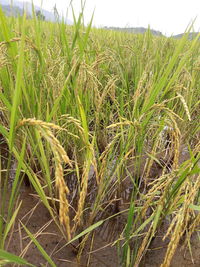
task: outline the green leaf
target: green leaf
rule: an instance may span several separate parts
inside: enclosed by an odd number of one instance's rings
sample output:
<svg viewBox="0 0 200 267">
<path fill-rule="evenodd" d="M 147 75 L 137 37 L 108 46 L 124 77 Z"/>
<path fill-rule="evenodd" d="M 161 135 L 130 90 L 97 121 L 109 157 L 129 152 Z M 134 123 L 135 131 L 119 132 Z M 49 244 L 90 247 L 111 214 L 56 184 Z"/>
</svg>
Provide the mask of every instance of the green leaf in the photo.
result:
<svg viewBox="0 0 200 267">
<path fill-rule="evenodd" d="M 50 257 L 43 248 L 40 244 L 36 239 L 33 234 L 29 231 L 23 223 L 21 223 L 23 226 L 26 232 L 30 238 L 36 246 L 42 255 L 52 267 L 56 267 L 56 265 Z"/>
<path fill-rule="evenodd" d="M 15 221 L 17 215 L 22 203 L 22 201 L 21 201 L 17 208 L 14 212 L 12 216 L 10 221 L 6 224 L 4 235 L 3 237 L 4 241 L 5 241 L 10 230 L 12 226 Z"/>
<path fill-rule="evenodd" d="M 20 257 L 8 252 L 4 250 L 0 249 L 0 258 L 1 260 L 5 260 L 6 264 L 9 263 L 14 263 L 22 265 L 36 267 L 36 266 L 27 262 L 27 261 Z"/>
<path fill-rule="evenodd" d="M 190 204 L 189 207 L 190 208 L 196 211 L 200 211 L 200 206 L 192 204 Z"/>
<path fill-rule="evenodd" d="M 92 225 L 86 229 L 76 236 L 71 240 L 67 243 L 67 245 L 73 242 L 83 236 L 92 231 L 98 227 L 103 224 L 104 220 L 101 220 L 96 223 Z"/>
<path fill-rule="evenodd" d="M 9 143 L 9 147 L 12 148 L 14 140 L 14 134 L 15 128 L 18 112 L 18 108 L 20 101 L 21 95 L 21 91 L 23 76 L 24 58 L 25 40 L 25 20 L 26 18 L 24 14 L 23 21 L 22 32 L 21 41 L 21 45 L 20 50 L 17 67 L 17 71 L 15 88 L 14 95 L 12 101 L 12 106 L 10 120 L 10 128 Z"/>
</svg>

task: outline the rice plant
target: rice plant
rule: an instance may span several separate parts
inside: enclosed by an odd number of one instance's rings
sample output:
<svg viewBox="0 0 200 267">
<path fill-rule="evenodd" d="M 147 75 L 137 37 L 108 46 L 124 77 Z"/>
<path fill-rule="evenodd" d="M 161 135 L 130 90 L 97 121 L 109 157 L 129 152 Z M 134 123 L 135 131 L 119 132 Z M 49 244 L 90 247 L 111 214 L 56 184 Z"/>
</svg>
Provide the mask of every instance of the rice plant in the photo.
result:
<svg viewBox="0 0 200 267">
<path fill-rule="evenodd" d="M 17 18 L 6 18 L 0 8 L 0 104 L 1 173 L 0 171 L 0 263 L 14 262 L 29 265 L 26 261 L 5 251 L 9 233 L 14 224 L 20 205 L 17 200 L 22 184 L 27 181 L 46 207 L 66 241 L 66 247 L 76 240 L 80 241 L 77 248 L 79 259 L 85 246 L 94 232 L 106 234 L 106 239 L 118 248 L 119 266 L 138 266 L 143 258 L 158 230 L 166 220 L 170 221 L 165 237 L 170 236 L 170 240 L 162 266 L 169 266 L 181 238 L 185 238 L 184 246 L 199 226 L 200 150 L 199 134 L 200 84 L 200 48 L 198 36 L 192 41 L 188 41 L 189 28 L 180 41 L 170 38 L 153 36 L 149 30 L 143 35 L 137 35 L 92 28 L 92 19 L 88 26 L 83 25 L 83 13 L 75 20 L 73 26 L 69 26 L 62 22 L 53 23 L 39 20 L 35 17 L 26 20 L 26 16 Z M 56 266 L 34 236 L 27 228 L 23 226 L 28 235 L 51 266 Z"/>
</svg>

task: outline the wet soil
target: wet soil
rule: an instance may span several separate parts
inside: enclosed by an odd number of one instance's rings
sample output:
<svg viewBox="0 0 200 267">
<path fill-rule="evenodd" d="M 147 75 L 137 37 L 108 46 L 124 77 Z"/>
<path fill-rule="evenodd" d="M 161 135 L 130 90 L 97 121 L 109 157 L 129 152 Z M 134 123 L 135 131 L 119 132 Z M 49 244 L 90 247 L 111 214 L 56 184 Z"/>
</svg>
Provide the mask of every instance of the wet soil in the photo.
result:
<svg viewBox="0 0 200 267">
<path fill-rule="evenodd" d="M 51 257 L 57 266 L 62 267 L 66 266 L 69 267 L 87 266 L 96 267 L 116 267 L 120 266 L 118 260 L 116 248 L 108 244 L 108 240 L 106 243 L 105 233 L 96 232 L 92 247 L 89 241 L 83 252 L 82 260 L 78 263 L 74 248 L 72 245 L 65 246 L 66 242 L 55 223 L 52 220 L 48 212 L 41 202 L 32 193 L 30 189 L 26 187 L 24 191 L 20 195 L 20 200 L 22 200 L 22 205 L 18 214 L 16 222 L 7 242 L 7 250 L 17 255 L 20 255 L 29 262 L 37 266 L 49 266 L 36 247 L 29 239 L 20 222 L 26 225 L 26 226 L 32 234 L 38 233 L 37 239 L 45 250 Z M 171 267 L 200 266 L 200 241 L 197 235 L 192 237 L 191 246 L 192 257 L 188 249 L 181 250 L 181 244 L 178 248 L 172 262 Z M 145 257 L 139 267 L 156 267 L 160 266 L 164 258 L 167 247 L 168 240 L 162 241 L 163 234 L 165 233 L 160 230 L 147 252 Z M 5 266 L 16 266 L 13 264 L 8 264 Z"/>
<path fill-rule="evenodd" d="M 197 233 L 192 236 L 191 241 L 191 251 L 189 251 L 188 247 L 184 248 L 183 248 L 182 244 L 179 245 L 172 260 L 170 267 L 199 267 L 200 265 L 200 240 Z M 150 247 L 148 250 L 140 267 L 157 267 L 161 266 L 162 262 L 163 262 L 169 241 L 169 239 L 163 240 L 164 233 L 166 233 L 165 229 L 161 229 L 163 230 L 160 230 L 156 237 L 152 242 Z"/>
<path fill-rule="evenodd" d="M 44 206 L 27 186 L 24 191 L 20 195 L 20 200 L 22 200 L 22 205 L 19 211 L 14 228 L 11 232 L 6 246 L 8 251 L 16 255 L 21 256 L 29 262 L 37 266 L 49 266 L 34 244 L 30 242 L 30 239 L 27 235 L 21 224 L 21 222 L 25 225 L 32 234 L 38 233 L 37 239 L 40 244 L 51 257 L 57 266 L 61 267 L 96 266 L 102 267 L 107 266 L 118 266 L 116 247 L 108 247 L 106 242 L 102 239 L 100 235 L 96 235 L 94 244 L 92 247 L 89 241 L 83 252 L 83 255 L 80 262 L 77 261 L 77 256 L 75 252 L 74 246 L 70 245 L 66 246 L 66 242 L 54 221 L 51 218 L 50 214 Z M 13 264 L 8 264 L 5 266 L 17 266 Z"/>
</svg>

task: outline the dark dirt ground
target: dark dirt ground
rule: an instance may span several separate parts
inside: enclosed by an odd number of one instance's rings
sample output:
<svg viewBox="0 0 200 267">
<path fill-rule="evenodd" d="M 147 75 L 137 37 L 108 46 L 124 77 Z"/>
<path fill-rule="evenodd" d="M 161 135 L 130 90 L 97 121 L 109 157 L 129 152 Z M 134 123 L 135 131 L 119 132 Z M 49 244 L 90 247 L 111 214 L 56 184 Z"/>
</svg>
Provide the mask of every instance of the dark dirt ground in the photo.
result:
<svg viewBox="0 0 200 267">
<path fill-rule="evenodd" d="M 49 266 L 39 252 L 34 244 L 29 244 L 30 240 L 19 222 L 22 221 L 33 235 L 35 234 L 44 227 L 37 239 L 58 267 L 76 267 L 80 266 L 103 267 L 117 267 L 121 265 L 118 262 L 116 249 L 110 246 L 106 246 L 107 243 L 103 240 L 105 235 L 101 231 L 95 235 L 95 237 L 92 249 L 87 245 L 84 251 L 81 263 L 78 263 L 72 246 L 63 247 L 66 243 L 56 224 L 52 221 L 50 216 L 43 204 L 39 203 L 38 200 L 27 186 L 21 193 L 20 198 L 23 201 L 13 230 L 10 236 L 10 241 L 7 243 L 8 247 L 8 251 L 17 255 L 21 255 L 29 262 L 38 266 Z M 171 267 L 187 267 L 191 266 L 198 267 L 200 266 L 200 242 L 197 235 L 192 238 L 191 244 L 194 262 L 192 262 L 190 254 L 188 250 L 180 250 L 181 247 L 178 248 L 172 262 Z M 161 265 L 167 248 L 167 241 L 162 242 L 163 233 L 158 233 L 140 266 L 141 267 L 157 267 Z M 90 253 L 90 260 L 87 266 L 87 258 Z M 15 265 L 8 264 L 5 266 L 17 266 Z"/>
</svg>

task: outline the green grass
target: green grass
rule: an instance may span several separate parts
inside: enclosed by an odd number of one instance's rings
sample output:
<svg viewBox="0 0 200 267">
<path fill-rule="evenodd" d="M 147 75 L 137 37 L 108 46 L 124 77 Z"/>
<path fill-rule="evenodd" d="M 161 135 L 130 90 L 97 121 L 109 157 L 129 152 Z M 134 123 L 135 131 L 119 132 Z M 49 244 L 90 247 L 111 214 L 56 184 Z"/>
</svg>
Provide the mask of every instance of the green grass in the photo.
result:
<svg viewBox="0 0 200 267">
<path fill-rule="evenodd" d="M 74 26 L 67 26 L 63 22 L 55 23 L 23 18 L 6 18 L 0 10 L 0 97 L 0 133 L 8 149 L 6 167 L 1 165 L 0 244 L 0 260 L 14 260 L 23 262 L 24 260 L 5 252 L 5 244 L 7 236 L 15 220 L 20 206 L 16 207 L 16 201 L 24 174 L 27 176 L 34 190 L 46 207 L 66 239 L 66 244 L 85 236 L 80 248 L 80 253 L 88 236 L 105 221 L 110 220 L 114 217 L 123 217 L 123 230 L 114 239 L 116 247 L 123 247 L 119 251 L 119 260 L 123 266 L 138 266 L 161 224 L 167 219 L 172 218 L 168 234 L 171 240 L 162 266 L 169 266 L 171 259 L 180 240 L 186 230 L 188 239 L 197 228 L 199 223 L 200 187 L 199 160 L 200 156 L 199 129 L 200 90 L 199 61 L 200 44 L 197 36 L 195 40 L 188 41 L 188 31 L 181 40 L 163 37 L 153 37 L 149 31 L 143 35 L 137 35 L 92 28 L 92 22 L 86 27 L 82 24 L 83 14 L 74 20 Z M 8 208 L 5 203 L 13 157 L 17 160 L 17 168 Z M 56 266 L 29 230 L 25 228 L 26 232 L 51 266 Z M 123 192 L 130 187 L 129 201 L 124 208 L 119 199 L 123 199 Z M 73 190 L 77 190 L 72 209 L 69 204 Z M 189 150 L 187 158 L 180 162 L 183 149 Z M 60 215 L 57 211 L 55 198 L 59 199 Z M 172 143 L 166 150 L 167 140 Z M 3 171 L 5 167 L 7 171 L 4 178 Z"/>
</svg>

